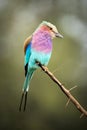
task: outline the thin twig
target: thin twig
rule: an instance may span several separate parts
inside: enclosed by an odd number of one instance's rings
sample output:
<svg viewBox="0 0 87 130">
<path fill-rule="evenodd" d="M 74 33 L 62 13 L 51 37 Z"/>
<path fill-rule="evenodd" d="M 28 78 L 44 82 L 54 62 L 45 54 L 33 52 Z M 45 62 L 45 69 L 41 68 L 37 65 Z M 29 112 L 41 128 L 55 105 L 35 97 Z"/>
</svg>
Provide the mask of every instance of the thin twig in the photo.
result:
<svg viewBox="0 0 87 130">
<path fill-rule="evenodd" d="M 36 62 L 41 69 L 55 82 L 60 88 L 62 91 L 68 98 L 76 107 L 81 113 L 82 117 L 83 115 L 86 116 L 87 116 L 87 112 L 80 104 L 72 95 L 70 92 L 70 90 L 66 89 L 64 85 L 53 75 L 54 74 L 50 72 L 47 67 L 43 66 L 40 62 L 36 61 Z"/>
<path fill-rule="evenodd" d="M 67 107 L 70 101 L 70 98 L 69 98 L 65 106 L 66 107 Z"/>
<path fill-rule="evenodd" d="M 65 106 L 66 107 L 67 107 L 70 101 L 70 98 L 68 98 L 68 100 Z M 73 87 L 68 90 L 69 92 L 77 87 L 78 86 L 75 86 Z"/>
<path fill-rule="evenodd" d="M 71 88 L 68 90 L 70 91 L 76 88 L 78 86 L 75 86 Z"/>
<path fill-rule="evenodd" d="M 80 116 L 81 119 L 84 115 L 84 114 L 83 112 Z"/>
</svg>

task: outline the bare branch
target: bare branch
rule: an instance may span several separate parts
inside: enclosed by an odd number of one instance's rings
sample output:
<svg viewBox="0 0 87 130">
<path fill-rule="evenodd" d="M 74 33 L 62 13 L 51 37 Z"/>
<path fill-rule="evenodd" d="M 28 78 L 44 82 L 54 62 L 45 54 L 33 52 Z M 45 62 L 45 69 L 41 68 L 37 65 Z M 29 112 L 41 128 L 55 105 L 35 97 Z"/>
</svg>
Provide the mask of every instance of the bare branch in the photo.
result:
<svg viewBox="0 0 87 130">
<path fill-rule="evenodd" d="M 64 85 L 53 75 L 54 74 L 50 72 L 47 67 L 43 66 L 40 62 L 36 61 L 36 62 L 41 69 L 55 82 L 60 88 L 62 91 L 68 98 L 76 107 L 81 113 L 80 119 L 83 115 L 86 116 L 87 116 L 87 112 L 80 104 L 72 95 L 70 92 L 70 90 L 66 89 Z M 75 88 L 75 87 L 74 86 L 74 88 Z M 73 89 L 73 88 L 72 87 L 72 89 Z"/>
</svg>

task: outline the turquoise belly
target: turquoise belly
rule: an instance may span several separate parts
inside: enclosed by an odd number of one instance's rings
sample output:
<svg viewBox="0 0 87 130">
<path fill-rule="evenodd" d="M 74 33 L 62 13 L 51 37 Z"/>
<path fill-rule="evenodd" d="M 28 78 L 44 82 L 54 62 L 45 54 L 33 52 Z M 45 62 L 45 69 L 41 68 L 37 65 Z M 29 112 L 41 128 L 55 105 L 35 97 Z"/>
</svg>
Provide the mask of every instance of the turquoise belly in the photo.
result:
<svg viewBox="0 0 87 130">
<path fill-rule="evenodd" d="M 29 68 L 38 68 L 38 64 L 37 66 L 36 61 L 39 61 L 41 64 L 46 66 L 48 63 L 50 59 L 51 55 L 51 53 L 48 53 L 44 54 L 46 53 L 37 52 L 34 50 L 33 50 L 30 57 L 29 64 Z"/>
</svg>

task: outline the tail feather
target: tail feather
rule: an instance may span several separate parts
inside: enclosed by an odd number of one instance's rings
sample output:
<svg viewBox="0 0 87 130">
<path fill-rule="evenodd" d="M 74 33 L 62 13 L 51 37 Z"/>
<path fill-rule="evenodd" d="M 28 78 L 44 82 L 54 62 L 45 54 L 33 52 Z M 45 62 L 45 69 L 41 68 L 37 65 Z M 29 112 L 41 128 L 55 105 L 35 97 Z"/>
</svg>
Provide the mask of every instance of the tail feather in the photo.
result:
<svg viewBox="0 0 87 130">
<path fill-rule="evenodd" d="M 25 112 L 27 100 L 27 95 L 29 88 L 30 81 L 33 75 L 34 70 L 30 70 L 32 71 L 29 71 L 29 73 L 27 73 L 24 83 L 22 96 L 21 99 L 19 109 L 19 111 L 21 111 L 22 103 L 25 96 L 24 105 L 23 112 L 24 110 Z"/>
</svg>

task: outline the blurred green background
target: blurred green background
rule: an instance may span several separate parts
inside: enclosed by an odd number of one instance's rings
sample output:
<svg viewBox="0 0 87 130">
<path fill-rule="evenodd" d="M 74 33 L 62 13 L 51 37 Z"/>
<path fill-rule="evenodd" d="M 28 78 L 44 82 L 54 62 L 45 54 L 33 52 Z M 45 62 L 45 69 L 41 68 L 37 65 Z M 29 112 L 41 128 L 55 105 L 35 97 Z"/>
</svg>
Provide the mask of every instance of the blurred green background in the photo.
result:
<svg viewBox="0 0 87 130">
<path fill-rule="evenodd" d="M 48 76 L 40 69 L 36 71 L 30 85 L 30 89 L 28 95 L 27 109 L 24 113 L 18 111 L 19 104 L 21 95 L 21 90 L 23 85 L 24 79 L 24 62 L 23 43 L 26 38 L 32 33 L 43 20 L 46 20 L 56 25 L 59 31 L 64 37 L 64 39 L 57 39 L 53 40 L 53 50 L 52 57 L 48 66 L 48 67 L 61 82 L 65 85 L 67 89 L 69 89 L 76 85 L 79 87 L 70 92 L 75 96 L 85 109 L 87 109 L 87 66 L 87 0 L 0 0 L 0 130 L 50 130 L 87 130 L 87 121 L 86 117 L 80 118 L 80 113 L 71 102 L 66 109 L 65 105 L 67 101 L 66 97 L 54 82 L 50 80 Z"/>
</svg>

